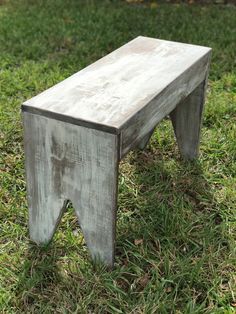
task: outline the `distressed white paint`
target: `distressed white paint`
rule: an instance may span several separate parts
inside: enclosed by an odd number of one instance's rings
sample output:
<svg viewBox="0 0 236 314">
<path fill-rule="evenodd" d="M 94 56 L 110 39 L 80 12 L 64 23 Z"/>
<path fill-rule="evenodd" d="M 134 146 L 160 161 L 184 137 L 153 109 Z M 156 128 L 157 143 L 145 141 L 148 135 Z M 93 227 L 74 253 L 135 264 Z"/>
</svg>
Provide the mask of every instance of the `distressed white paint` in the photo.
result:
<svg viewBox="0 0 236 314">
<path fill-rule="evenodd" d="M 141 139 L 147 134 L 166 116 L 176 107 L 178 103 L 189 95 L 206 77 L 208 73 L 209 61 L 210 55 L 208 54 L 184 72 L 176 79 L 167 85 L 165 89 L 160 93 L 141 110 L 136 112 L 121 128 L 121 139 L 120 154 L 121 158 L 140 142 Z"/>
<path fill-rule="evenodd" d="M 61 216 L 66 200 L 71 200 L 74 206 L 88 247 L 93 257 L 100 259 L 108 265 L 113 266 L 114 252 L 117 188 L 117 169 L 118 165 L 117 156 L 117 136 L 100 131 L 70 124 L 25 112 L 23 113 L 27 182 L 27 186 L 29 209 L 30 238 L 37 243 L 45 243 L 49 242 L 54 233 Z"/>
<path fill-rule="evenodd" d="M 29 111 L 35 109 L 41 111 L 46 111 L 53 116 L 54 113 L 62 115 L 65 120 L 69 117 L 84 121 L 88 121 L 92 124 L 104 125 L 119 130 L 125 122 L 126 122 L 145 106 L 183 73 L 209 53 L 210 49 L 205 47 L 161 40 L 144 37 L 137 37 L 137 38 L 63 81 L 28 101 L 23 104 Z"/>
<path fill-rule="evenodd" d="M 206 83 L 204 80 L 195 90 L 176 107 L 170 115 L 174 129 L 179 149 L 181 154 L 183 158 L 188 159 L 193 159 L 197 157 L 199 152 L 199 147 L 200 133 L 202 113 L 203 109 L 205 92 L 205 87 Z"/>
<path fill-rule="evenodd" d="M 105 57 L 60 83 L 23 104 L 23 110 L 28 197 L 30 214 L 30 235 L 32 240 L 38 243 L 46 243 L 52 238 L 65 206 L 66 200 L 71 200 L 76 210 L 85 239 L 93 258 L 99 258 L 109 266 L 113 266 L 115 236 L 118 164 L 119 159 L 136 146 L 144 149 L 157 123 L 170 113 L 181 154 L 188 159 L 196 157 L 198 148 L 201 116 L 204 99 L 204 86 L 209 66 L 210 48 L 160 40 L 146 37 L 138 37 Z"/>
</svg>

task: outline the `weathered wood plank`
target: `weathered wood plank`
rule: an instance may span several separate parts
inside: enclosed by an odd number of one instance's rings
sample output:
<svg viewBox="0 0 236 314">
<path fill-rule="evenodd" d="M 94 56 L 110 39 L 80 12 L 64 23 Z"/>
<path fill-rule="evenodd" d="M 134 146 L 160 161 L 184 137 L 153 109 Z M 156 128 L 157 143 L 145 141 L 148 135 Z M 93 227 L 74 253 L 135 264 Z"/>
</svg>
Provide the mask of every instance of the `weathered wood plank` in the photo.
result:
<svg viewBox="0 0 236 314">
<path fill-rule="evenodd" d="M 88 247 L 94 259 L 97 258 L 112 267 L 114 258 L 117 191 L 118 162 L 129 150 L 138 145 L 142 150 L 147 144 L 156 125 L 170 113 L 180 150 L 183 156 L 191 159 L 197 156 L 198 149 L 201 117 L 204 100 L 204 90 L 209 64 L 211 48 L 197 46 L 142 37 L 138 37 L 95 63 L 23 104 L 24 132 L 29 213 L 30 238 L 37 243 L 47 243 L 53 236 L 65 208 L 66 201 L 71 200 L 75 208 Z"/>
<path fill-rule="evenodd" d="M 163 95 L 167 87 L 184 73 L 186 72 L 186 77 L 189 68 L 196 63 L 196 69 L 204 56 L 208 54 L 210 49 L 205 47 L 161 40 L 144 37 L 138 37 L 125 45 L 89 66 L 23 104 L 23 109 L 33 113 L 39 113 L 43 115 L 71 123 L 84 124 L 91 128 L 108 130 L 112 133 L 120 132 L 126 122 L 131 121 L 132 117 L 143 110 L 145 106 L 159 95 Z M 175 84 L 172 88 L 176 88 Z"/>
<path fill-rule="evenodd" d="M 121 149 L 120 154 L 121 158 L 131 149 L 137 145 L 143 137 L 147 134 L 166 116 L 174 109 L 181 100 L 186 98 L 205 78 L 208 72 L 210 53 L 207 53 L 202 59 L 195 63 L 163 89 L 164 90 L 160 93 L 141 110 L 136 112 L 130 119 L 129 121 L 125 122 L 121 128 Z"/>
<path fill-rule="evenodd" d="M 179 149 L 182 156 L 186 159 L 193 159 L 197 157 L 199 152 L 199 145 L 201 124 L 201 120 L 204 102 L 205 94 L 205 89 L 206 83 L 204 80 L 192 93 L 179 104 L 177 106 L 170 114 L 176 137 Z"/>
<path fill-rule="evenodd" d="M 93 258 L 97 258 L 112 267 L 114 258 L 117 188 L 118 164 L 117 154 L 118 150 L 118 139 L 116 135 L 82 127 L 25 112 L 23 112 L 26 165 L 28 198 L 29 208 L 29 226 L 31 239 L 37 243 L 46 243 L 50 241 L 60 220 L 66 200 L 71 200 L 76 211 L 85 240 Z"/>
</svg>

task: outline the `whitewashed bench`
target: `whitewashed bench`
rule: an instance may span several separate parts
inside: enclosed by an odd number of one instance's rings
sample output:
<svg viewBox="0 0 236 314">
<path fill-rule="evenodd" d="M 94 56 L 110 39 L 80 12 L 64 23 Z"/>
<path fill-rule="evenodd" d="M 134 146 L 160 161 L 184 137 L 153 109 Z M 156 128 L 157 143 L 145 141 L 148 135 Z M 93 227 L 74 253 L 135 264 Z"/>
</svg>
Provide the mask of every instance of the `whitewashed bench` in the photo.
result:
<svg viewBox="0 0 236 314">
<path fill-rule="evenodd" d="M 111 267 L 114 261 L 117 197 L 118 164 L 122 157 L 134 147 L 144 148 L 158 122 L 170 114 L 180 151 L 183 157 L 190 159 L 195 158 L 198 153 L 200 126 L 211 48 L 143 37 L 138 37 L 125 45 L 37 96 L 23 103 L 22 108 L 23 113 L 29 217 L 30 238 L 38 244 L 49 242 L 52 238 L 66 205 L 67 200 L 71 200 L 78 216 L 85 240 L 93 258 L 98 258 Z"/>
</svg>

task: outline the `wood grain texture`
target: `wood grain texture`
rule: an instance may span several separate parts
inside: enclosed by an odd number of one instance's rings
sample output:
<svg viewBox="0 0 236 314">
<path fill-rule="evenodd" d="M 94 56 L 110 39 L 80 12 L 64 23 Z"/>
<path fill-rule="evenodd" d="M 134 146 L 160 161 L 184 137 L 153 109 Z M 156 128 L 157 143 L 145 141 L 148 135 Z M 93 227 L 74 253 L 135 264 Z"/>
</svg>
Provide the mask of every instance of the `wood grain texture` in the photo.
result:
<svg viewBox="0 0 236 314">
<path fill-rule="evenodd" d="M 37 243 L 46 243 L 51 240 L 64 209 L 66 200 L 71 200 L 76 211 L 85 240 L 93 258 L 99 259 L 109 266 L 113 265 L 114 255 L 116 212 L 117 188 L 118 162 L 117 158 L 118 144 L 118 139 L 116 135 L 74 125 L 25 112 L 23 113 L 25 150 L 26 162 L 27 186 L 29 210 L 29 226 L 31 239 Z"/>
<path fill-rule="evenodd" d="M 202 114 L 205 96 L 205 91 L 206 81 L 203 81 L 198 87 L 173 110 L 170 115 L 174 129 L 179 149 L 181 154 L 183 158 L 191 160 L 198 157 L 199 149 L 199 145 L 201 124 Z"/>
<path fill-rule="evenodd" d="M 30 238 L 37 243 L 46 243 L 51 240 L 65 208 L 66 200 L 71 200 L 73 204 L 88 247 L 94 259 L 99 259 L 109 266 L 113 266 L 114 256 L 117 195 L 118 161 L 135 146 L 142 149 L 146 146 L 156 125 L 170 113 L 181 154 L 187 158 L 197 157 L 201 117 L 204 100 L 204 91 L 209 65 L 211 48 L 197 46 L 142 37 L 137 38 L 67 79 L 23 104 L 24 133 L 29 213 Z"/>
<path fill-rule="evenodd" d="M 141 115 L 146 114 L 145 107 L 153 100 L 157 101 L 158 94 L 161 98 L 168 86 L 168 93 L 176 88 L 181 89 L 182 95 L 186 89 L 175 85 L 179 77 L 182 84 L 187 84 L 182 74 L 186 73 L 186 78 L 188 77 L 189 69 L 196 64 L 197 75 L 201 75 L 197 65 L 202 66 L 202 59 L 210 53 L 210 48 L 199 46 L 167 41 L 144 37 L 140 36 L 96 62 L 28 101 L 23 104 L 23 109 L 30 112 L 44 115 L 60 120 L 87 126 L 91 128 L 106 130 L 112 133 L 119 133 L 125 128 L 126 134 L 131 132 L 126 130 L 128 124 L 135 123 L 137 120 L 132 118 L 138 113 Z"/>
<path fill-rule="evenodd" d="M 162 91 L 141 110 L 136 112 L 121 128 L 121 141 L 120 154 L 121 158 L 140 142 L 141 139 L 147 134 L 166 116 L 176 107 L 179 102 L 187 97 L 205 78 L 208 72 L 210 53 L 209 53 L 195 63 L 179 76 L 168 84 Z M 166 74 L 168 77 L 169 73 Z"/>
</svg>

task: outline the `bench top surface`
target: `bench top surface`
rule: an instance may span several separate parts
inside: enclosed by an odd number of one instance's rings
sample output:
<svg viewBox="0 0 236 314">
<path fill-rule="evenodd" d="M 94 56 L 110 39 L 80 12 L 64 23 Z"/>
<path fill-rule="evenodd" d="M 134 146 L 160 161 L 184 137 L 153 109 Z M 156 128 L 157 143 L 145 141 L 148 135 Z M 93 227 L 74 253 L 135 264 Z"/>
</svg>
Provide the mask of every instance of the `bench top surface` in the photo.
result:
<svg viewBox="0 0 236 314">
<path fill-rule="evenodd" d="M 44 115 L 65 121 L 71 122 L 70 119 L 74 121 L 80 121 L 89 124 L 95 128 L 119 130 L 130 118 L 144 107 L 168 85 L 175 80 L 203 57 L 210 52 L 210 48 L 206 47 L 162 40 L 139 36 L 118 49 L 59 83 L 27 101 L 23 103 L 23 110 Z"/>
</svg>

